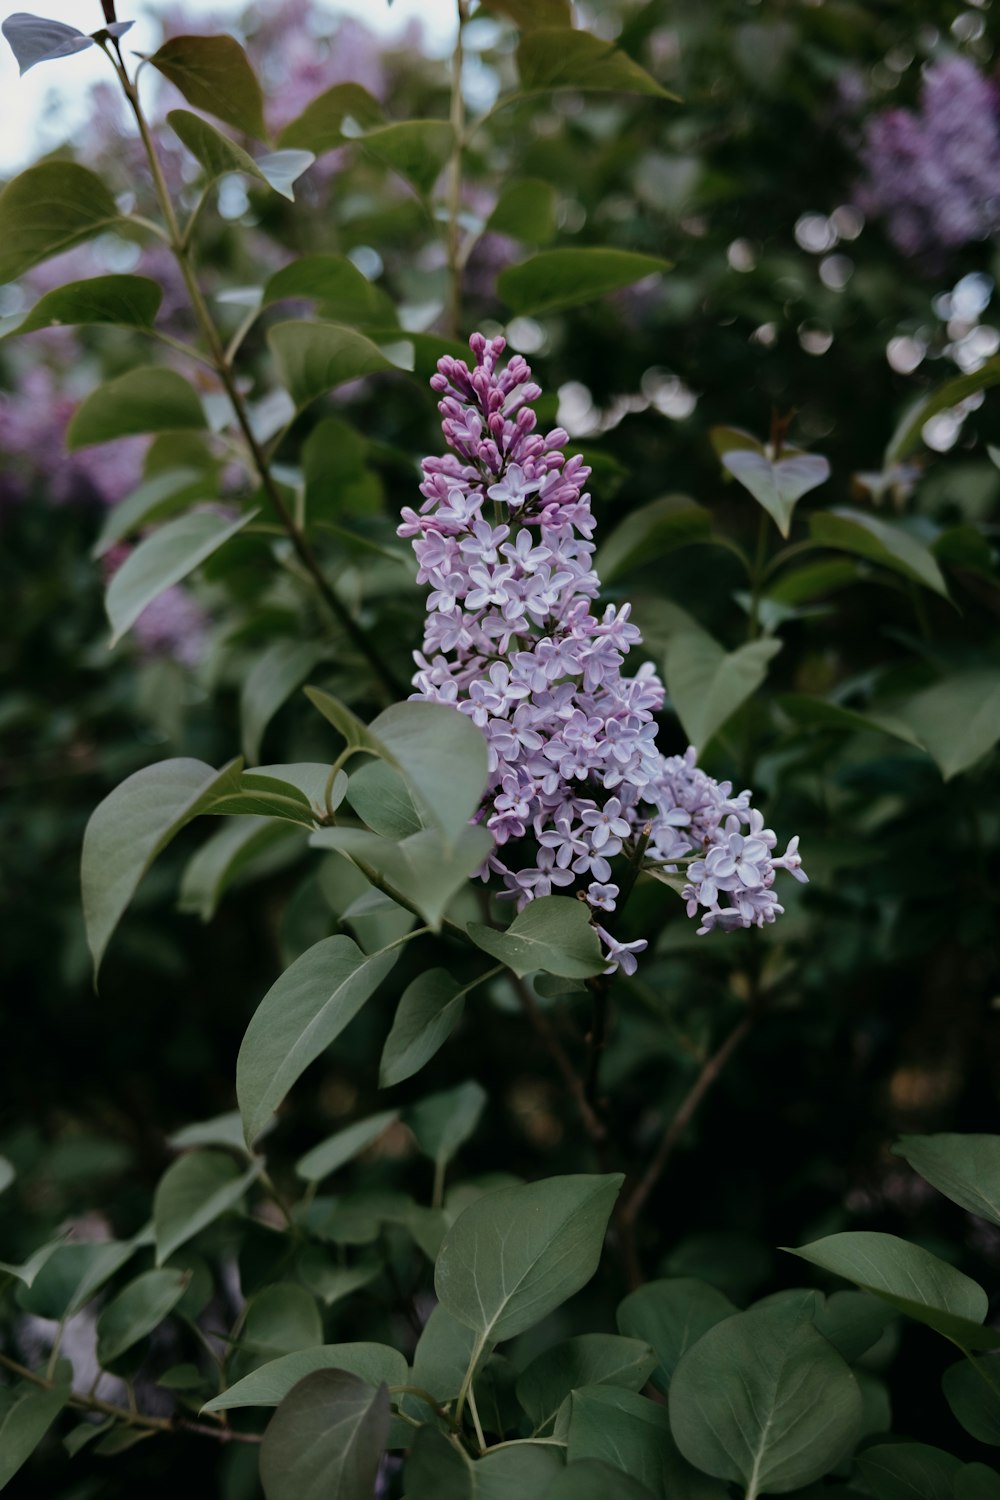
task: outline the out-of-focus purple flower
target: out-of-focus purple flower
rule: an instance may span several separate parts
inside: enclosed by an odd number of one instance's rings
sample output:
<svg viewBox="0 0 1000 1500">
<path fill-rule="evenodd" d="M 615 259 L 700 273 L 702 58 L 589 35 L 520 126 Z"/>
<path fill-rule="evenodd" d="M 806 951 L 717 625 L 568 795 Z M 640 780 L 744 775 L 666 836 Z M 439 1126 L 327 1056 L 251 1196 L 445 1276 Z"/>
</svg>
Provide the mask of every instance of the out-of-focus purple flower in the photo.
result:
<svg viewBox="0 0 1000 1500">
<path fill-rule="evenodd" d="M 537 432 L 532 404 L 541 394 L 524 359 L 516 355 L 501 369 L 504 341 L 476 335 L 470 341 L 475 367 L 445 356 L 432 380 L 450 453 L 424 460 L 421 512 L 405 507 L 398 533 L 412 540 L 420 581 L 430 585 L 423 651 L 416 653 L 415 697 L 450 704 L 471 717 L 486 737 L 491 778 L 480 816 L 496 844 L 480 875 L 499 875 L 516 905 L 574 886 L 593 912 L 614 912 L 619 894 L 610 862 L 621 856 L 644 859 L 676 876 L 686 869 L 685 898 L 702 931 L 769 924 L 782 910 L 771 890 L 779 867 L 803 880 L 795 839 L 779 861 L 772 857 L 776 838 L 750 804 L 750 794 L 713 780 L 696 765 L 695 751 L 667 758 L 657 749 L 654 716 L 665 693 L 652 665 L 646 662 L 632 678 L 621 675 L 625 657 L 642 639 L 626 604 L 590 613 L 601 584 L 592 566 L 594 523 L 585 486 L 590 473 L 579 456 L 565 457 L 566 431 Z M 609 966 L 632 974 L 645 940 L 621 944 L 600 925 Z"/>
<path fill-rule="evenodd" d="M 1000 229 L 1000 131 L 997 90 L 968 59 L 952 55 L 929 66 L 924 75 L 918 111 L 895 109 L 881 112 L 870 119 L 861 155 L 866 174 L 856 197 L 865 214 L 883 217 L 891 240 L 904 255 L 937 257 L 974 241 L 989 238 Z"/>
</svg>

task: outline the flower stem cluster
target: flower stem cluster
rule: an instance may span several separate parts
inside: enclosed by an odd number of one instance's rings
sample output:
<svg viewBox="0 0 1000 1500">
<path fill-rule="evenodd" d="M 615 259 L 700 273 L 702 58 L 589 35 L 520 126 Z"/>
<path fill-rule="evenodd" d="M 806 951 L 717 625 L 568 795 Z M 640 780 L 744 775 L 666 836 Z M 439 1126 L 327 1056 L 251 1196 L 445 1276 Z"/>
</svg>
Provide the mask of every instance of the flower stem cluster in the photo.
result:
<svg viewBox="0 0 1000 1500">
<path fill-rule="evenodd" d="M 593 611 L 601 585 L 592 564 L 594 521 L 585 487 L 590 471 L 579 456 L 566 457 L 564 429 L 539 434 L 532 404 L 541 393 L 524 359 L 515 354 L 501 370 L 504 339 L 471 338 L 474 367 L 445 356 L 430 384 L 439 396 L 448 454 L 424 460 L 421 509 L 404 508 L 398 534 L 412 539 L 421 581 L 431 586 L 423 650 L 416 653 L 415 698 L 453 705 L 480 726 L 487 740 L 491 778 L 480 815 L 496 844 L 480 875 L 501 877 L 505 895 L 519 905 L 558 890 L 574 891 L 589 904 L 611 968 L 631 973 L 646 942 L 620 943 L 602 925 L 616 908 L 627 863 L 645 839 L 644 862 L 688 878 L 684 890 L 690 914 L 700 916 L 699 933 L 769 923 L 782 911 L 772 888 L 779 867 L 804 880 L 795 839 L 781 858 L 774 858 L 775 837 L 750 805 L 750 795 L 706 775 L 695 763 L 695 751 L 666 758 L 657 748 L 654 714 L 663 706 L 664 690 L 650 662 L 628 678 L 621 673 L 626 656 L 642 639 L 626 604 Z"/>
</svg>

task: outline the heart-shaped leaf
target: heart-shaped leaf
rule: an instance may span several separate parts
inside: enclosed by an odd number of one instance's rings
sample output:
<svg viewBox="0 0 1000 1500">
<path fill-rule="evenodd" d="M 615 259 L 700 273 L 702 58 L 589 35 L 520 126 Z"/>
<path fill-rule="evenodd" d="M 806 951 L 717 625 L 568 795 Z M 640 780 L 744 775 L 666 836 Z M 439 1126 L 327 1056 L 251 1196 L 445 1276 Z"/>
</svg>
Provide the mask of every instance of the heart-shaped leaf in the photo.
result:
<svg viewBox="0 0 1000 1500">
<path fill-rule="evenodd" d="M 94 38 L 81 32 L 76 28 L 57 21 L 19 12 L 7 17 L 0 28 L 15 55 L 21 76 L 38 64 L 75 54 L 94 45 Z"/>
<path fill-rule="evenodd" d="M 0 284 L 15 280 L 32 267 L 101 233 L 118 220 L 120 213 L 113 197 L 100 178 L 85 168 L 68 161 L 49 161 L 30 168 L 11 181 L 0 195 Z"/>
<path fill-rule="evenodd" d="M 788 536 L 795 507 L 804 495 L 825 482 L 830 476 L 829 461 L 820 455 L 797 453 L 773 461 L 762 453 L 750 450 L 730 449 L 721 455 L 723 465 L 758 502 L 774 521 L 783 537 Z"/>
<path fill-rule="evenodd" d="M 252 136 L 263 139 L 266 135 L 263 113 L 263 96 L 259 83 L 242 47 L 231 36 L 178 36 L 170 39 L 149 59 L 150 63 L 176 86 L 191 105 Z"/>
</svg>

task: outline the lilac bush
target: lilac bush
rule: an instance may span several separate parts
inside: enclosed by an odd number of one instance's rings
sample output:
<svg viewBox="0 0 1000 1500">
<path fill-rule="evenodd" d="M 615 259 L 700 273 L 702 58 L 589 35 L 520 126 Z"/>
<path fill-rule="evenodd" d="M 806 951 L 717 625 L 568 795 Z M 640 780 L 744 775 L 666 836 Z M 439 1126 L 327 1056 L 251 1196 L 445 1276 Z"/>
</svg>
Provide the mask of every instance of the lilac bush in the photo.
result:
<svg viewBox="0 0 1000 1500">
<path fill-rule="evenodd" d="M 664 705 L 664 687 L 649 661 L 628 678 L 621 667 L 641 638 L 627 603 L 591 613 L 601 583 L 592 565 L 594 521 L 585 487 L 590 472 L 579 455 L 566 458 L 564 429 L 539 434 L 532 404 L 542 394 L 522 356 L 515 355 L 500 369 L 505 340 L 476 334 L 470 341 L 475 367 L 446 355 L 433 379 L 449 454 L 424 460 L 421 512 L 405 507 L 398 534 L 412 539 L 421 581 L 431 585 L 425 634 L 413 682 L 420 700 L 453 704 L 481 727 L 488 741 L 491 778 L 481 814 L 496 843 L 480 875 L 498 875 L 519 909 L 535 898 L 572 887 L 591 908 L 611 968 L 633 973 L 646 940 L 621 944 L 603 926 L 640 864 L 680 883 L 689 915 L 700 917 L 699 933 L 770 924 L 783 911 L 773 887 L 778 869 L 805 881 L 795 837 L 778 857 L 775 836 L 751 804 L 751 793 L 714 780 L 697 765 L 695 748 L 667 757 L 657 748 L 655 715 Z"/>
<path fill-rule="evenodd" d="M 884 218 L 890 239 L 904 255 L 938 258 L 964 245 L 993 236 L 1000 227 L 1000 127 L 997 90 L 968 59 L 954 55 L 932 64 L 924 73 L 919 110 L 897 109 L 880 112 L 869 123 L 862 155 L 866 175 L 858 196 L 859 204 L 868 215 Z"/>
</svg>

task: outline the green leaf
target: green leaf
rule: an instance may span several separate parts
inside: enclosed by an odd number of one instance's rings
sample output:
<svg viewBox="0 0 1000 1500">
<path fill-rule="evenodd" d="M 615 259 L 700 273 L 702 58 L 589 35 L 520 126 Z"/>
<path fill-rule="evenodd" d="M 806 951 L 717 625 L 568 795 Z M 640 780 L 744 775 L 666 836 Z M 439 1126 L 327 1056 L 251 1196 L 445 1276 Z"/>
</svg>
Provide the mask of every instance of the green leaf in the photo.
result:
<svg viewBox="0 0 1000 1500">
<path fill-rule="evenodd" d="M 22 77 L 37 64 L 73 55 L 94 45 L 94 39 L 75 28 L 58 21 L 23 13 L 17 13 L 6 17 L 0 30 L 12 49 Z"/>
<path fill-rule="evenodd" d="M 311 672 L 323 655 L 323 648 L 314 643 L 288 639 L 277 639 L 257 657 L 243 681 L 240 698 L 240 714 L 244 757 L 251 764 L 260 760 L 261 745 L 266 728 L 278 710 Z"/>
<path fill-rule="evenodd" d="M 199 116 L 184 110 L 175 110 L 168 113 L 167 120 L 182 143 L 202 165 L 210 182 L 229 173 L 244 174 L 272 188 L 289 201 L 294 201 L 293 184 L 316 159 L 309 151 L 281 151 L 269 154 L 257 160 Z"/>
<path fill-rule="evenodd" d="M 421 831 L 423 825 L 405 781 L 400 773 L 383 760 L 368 761 L 351 774 L 345 798 L 372 831 L 384 837 L 402 839 Z"/>
<path fill-rule="evenodd" d="M 649 1344 L 633 1338 L 596 1333 L 579 1335 L 544 1351 L 527 1366 L 517 1381 L 517 1398 L 538 1433 L 544 1432 L 554 1420 L 563 1401 L 576 1387 L 610 1385 L 632 1391 L 640 1391 L 656 1366 L 656 1355 Z"/>
<path fill-rule="evenodd" d="M 995 1354 L 979 1359 L 965 1358 L 945 1370 L 942 1380 L 942 1388 L 949 1406 L 956 1419 L 967 1432 L 979 1441 L 994 1446 L 1000 1446 L 1000 1356 Z"/>
<path fill-rule="evenodd" d="M 268 1426 L 260 1452 L 260 1477 L 266 1500 L 353 1500 L 370 1500 L 375 1488 L 380 1461 L 388 1439 L 391 1413 L 388 1393 L 384 1385 L 377 1389 L 342 1370 L 321 1370 L 305 1377 L 284 1399 Z"/>
<path fill-rule="evenodd" d="M 331 768 L 318 762 L 299 765 L 264 766 L 242 774 L 236 784 L 214 800 L 206 812 L 220 816 L 232 815 L 280 818 L 312 829 L 323 806 L 325 785 Z M 348 778 L 338 772 L 331 795 L 331 804 L 335 810 L 343 798 Z"/>
<path fill-rule="evenodd" d="M 570 30 L 563 26 L 543 26 L 526 31 L 516 52 L 521 91 L 529 92 L 569 89 L 585 91 L 603 91 L 624 92 L 675 100 L 676 96 L 671 94 L 626 53 L 611 43 L 584 31 Z"/>
<path fill-rule="evenodd" d="M 1000 671 L 983 667 L 959 673 L 892 705 L 891 722 L 900 721 L 937 764 L 946 781 L 973 766 L 994 748 L 1000 737 Z"/>
<path fill-rule="evenodd" d="M 277 1406 L 302 1379 L 319 1371 L 335 1370 L 348 1373 L 373 1385 L 399 1385 L 407 1383 L 406 1359 L 396 1350 L 380 1343 L 360 1342 L 316 1346 L 290 1353 L 263 1365 L 208 1402 L 201 1410 L 209 1412 L 252 1406 Z"/>
<path fill-rule="evenodd" d="M 1000 1500 L 1000 1474 L 994 1469 L 979 1463 L 963 1465 L 955 1479 L 953 1490 L 954 1500 Z"/>
<path fill-rule="evenodd" d="M 180 1300 L 191 1278 L 188 1271 L 159 1269 L 146 1272 L 130 1283 L 102 1309 L 97 1321 L 97 1361 L 106 1368 L 162 1323 Z"/>
<path fill-rule="evenodd" d="M 474 1462 L 459 1448 L 449 1442 L 439 1430 L 426 1425 L 416 1436 L 404 1473 L 407 1500 L 515 1500 L 515 1496 L 528 1500 L 549 1495 L 551 1481 L 562 1473 L 563 1465 L 560 1450 L 553 1445 L 527 1441 L 510 1441 Z"/>
<path fill-rule="evenodd" d="M 0 1490 L 6 1485 L 30 1457 L 67 1404 L 71 1394 L 70 1385 L 61 1385 L 51 1390 L 41 1390 L 31 1385 L 25 1384 L 18 1387 L 14 1401 L 3 1413 L 0 1423 Z"/>
<path fill-rule="evenodd" d="M 211 511 L 198 511 L 177 518 L 146 537 L 126 559 L 112 577 L 106 596 L 106 610 L 112 629 L 111 646 L 119 642 L 151 602 L 167 589 L 180 582 L 250 523 L 257 512 L 251 511 L 232 521 Z"/>
<path fill-rule="evenodd" d="M 15 1180 L 16 1176 L 16 1172 L 14 1166 L 6 1157 L 0 1156 L 0 1193 L 4 1192 Z"/>
<path fill-rule="evenodd" d="M 220 827 L 195 854 L 184 870 L 178 900 L 178 910 L 199 916 L 204 923 L 212 919 L 223 895 L 234 881 L 270 851 L 280 849 L 282 853 L 293 848 L 297 830 L 288 827 L 286 821 L 249 816 L 237 819 Z"/>
<path fill-rule="evenodd" d="M 335 255 L 315 255 L 297 259 L 273 274 L 264 286 L 263 307 L 287 299 L 310 299 L 322 304 L 322 317 L 333 322 L 358 327 L 388 327 L 395 321 L 395 311 L 391 300 L 385 292 L 366 278 L 349 259 Z"/>
<path fill-rule="evenodd" d="M 632 1391 L 598 1385 L 575 1389 L 568 1400 L 567 1451 L 568 1461 L 597 1460 L 608 1462 L 656 1495 L 680 1500 L 725 1500 L 724 1488 L 690 1469 L 676 1449 L 666 1409 Z"/>
<path fill-rule="evenodd" d="M 148 61 L 177 87 L 189 104 L 252 136 L 262 139 L 266 137 L 261 87 L 244 51 L 231 36 L 182 36 L 170 38 Z"/>
<path fill-rule="evenodd" d="M 487 1193 L 464 1210 L 446 1234 L 435 1266 L 435 1287 L 438 1298 L 455 1318 L 476 1331 L 478 1349 L 530 1329 L 591 1279 L 599 1262 L 607 1222 L 624 1178 L 621 1173 L 612 1175 L 559 1177 Z"/>
<path fill-rule="evenodd" d="M 722 1292 L 707 1283 L 688 1278 L 678 1277 L 649 1282 L 631 1293 L 618 1305 L 617 1325 L 621 1333 L 635 1340 L 643 1340 L 653 1346 L 659 1364 L 652 1376 L 653 1382 L 661 1392 L 666 1393 L 678 1362 L 689 1347 L 711 1328 L 736 1312 L 736 1308 Z"/>
<path fill-rule="evenodd" d="M 756 451 L 731 449 L 722 454 L 722 464 L 758 502 L 776 524 L 782 536 L 788 537 L 795 506 L 806 493 L 826 482 L 830 475 L 830 466 L 827 459 L 819 455 L 796 453 L 775 461 Z"/>
<path fill-rule="evenodd" d="M 414 1075 L 435 1055 L 454 1029 L 463 1014 L 465 992 L 447 972 L 441 969 L 431 969 L 420 975 L 408 985 L 401 998 L 380 1060 L 379 1087 L 388 1088 Z"/>
<path fill-rule="evenodd" d="M 220 1146 L 228 1148 L 243 1156 L 248 1154 L 243 1134 L 241 1116 L 234 1110 L 206 1120 L 195 1122 L 181 1128 L 168 1137 L 168 1145 L 177 1151 L 206 1146 Z"/>
<path fill-rule="evenodd" d="M 282 1100 L 307 1067 L 333 1042 L 389 973 L 399 956 L 399 949 L 385 950 L 367 958 L 350 938 L 339 936 L 321 940 L 299 957 L 269 989 L 250 1022 L 237 1059 L 237 1094 L 248 1144 L 252 1144 Z"/>
<path fill-rule="evenodd" d="M 904 1136 L 893 1147 L 894 1152 L 902 1157 L 931 1185 L 961 1207 L 995 1225 L 1000 1226 L 1000 1136 L 980 1134 L 942 1134 L 926 1136 Z"/>
<path fill-rule="evenodd" d="M 59 326 L 101 324 L 112 324 L 140 329 L 152 329 L 162 298 L 162 290 L 157 283 L 145 277 L 128 275 L 112 275 L 68 283 L 47 293 L 24 315 L 0 332 L 0 339 Z"/>
<path fill-rule="evenodd" d="M 312 101 L 301 114 L 283 128 L 278 137 L 278 144 L 283 148 L 305 148 L 319 155 L 342 146 L 355 135 L 346 136 L 341 132 L 344 121 L 349 120 L 364 128 L 373 127 L 385 119 L 383 108 L 363 87 L 355 83 L 336 84 Z"/>
<path fill-rule="evenodd" d="M 716 1324 L 684 1354 L 676 1368 L 670 1389 L 670 1424 L 680 1452 L 698 1468 L 721 1479 L 741 1482 L 750 1500 L 761 1492 L 785 1493 L 811 1483 L 832 1470 L 854 1446 L 862 1425 L 862 1401 L 857 1381 L 844 1360 L 803 1315 L 795 1302 L 750 1309 Z"/>
<path fill-rule="evenodd" d="M 102 801 L 91 816 L 84 835 L 81 872 L 84 918 L 96 975 L 109 940 L 147 869 L 180 829 L 208 807 L 222 789 L 233 789 L 240 765 L 236 761 L 219 772 L 195 759 L 176 759 L 142 769 L 128 778 Z"/>
<path fill-rule="evenodd" d="M 524 178 L 512 181 L 504 188 L 486 224 L 487 231 L 504 234 L 523 242 L 533 244 L 546 244 L 554 237 L 556 232 L 556 194 L 552 185 L 540 179 Z"/>
<path fill-rule="evenodd" d="M 486 9 L 505 16 L 525 31 L 543 27 L 560 27 L 571 28 L 573 19 L 570 0 L 487 0 Z"/>
<path fill-rule="evenodd" d="M 660 258 L 625 250 L 593 248 L 570 248 L 544 251 L 529 259 L 502 271 L 497 280 L 498 294 L 519 314 L 533 315 L 562 309 L 596 300 L 653 275 L 670 270 L 670 263 Z"/>
<path fill-rule="evenodd" d="M 454 141 L 454 131 L 449 123 L 439 120 L 409 120 L 376 127 L 358 138 L 366 151 L 408 181 L 422 197 L 426 197 L 431 191 L 451 153 Z"/>
<path fill-rule="evenodd" d="M 426 823 L 435 825 L 451 843 L 462 837 L 482 798 L 489 775 L 486 737 L 467 715 L 460 714 L 448 705 L 407 701 L 391 706 L 371 722 L 370 731 L 383 753 L 409 782 Z"/>
<path fill-rule="evenodd" d="M 434 1163 L 438 1174 L 442 1173 L 450 1160 L 475 1131 L 487 1101 L 487 1094 L 477 1082 L 469 1080 L 452 1089 L 434 1094 L 409 1107 L 405 1116 L 420 1151 Z"/>
<path fill-rule="evenodd" d="M 304 410 L 312 401 L 338 387 L 363 376 L 398 368 L 370 340 L 354 329 L 332 323 L 293 320 L 272 326 L 267 335 L 279 378 L 292 397 L 297 410 Z"/>
<path fill-rule="evenodd" d="M 153 1213 L 157 1266 L 161 1266 L 179 1248 L 222 1215 L 236 1206 L 259 1173 L 261 1164 L 256 1162 L 243 1171 L 226 1153 L 216 1150 L 198 1150 L 182 1156 L 169 1167 L 159 1182 L 154 1196 Z"/>
<path fill-rule="evenodd" d="M 53 1247 L 30 1283 L 18 1290 L 17 1303 L 26 1312 L 56 1321 L 71 1317 L 82 1309 L 110 1278 L 130 1259 L 137 1249 L 136 1241 L 107 1241 L 60 1244 Z"/>
<path fill-rule="evenodd" d="M 477 1345 L 476 1333 L 452 1316 L 445 1306 L 438 1304 L 434 1308 L 418 1340 L 413 1360 L 412 1383 L 426 1390 L 443 1404 L 458 1398 Z M 479 1358 L 487 1353 L 489 1344 L 481 1348 Z"/>
<path fill-rule="evenodd" d="M 133 370 L 100 386 L 85 399 L 76 411 L 67 431 L 67 447 L 71 451 L 117 439 L 128 435 L 205 429 L 207 425 L 201 401 L 191 384 L 175 371 L 161 367 L 151 366 Z"/>
<path fill-rule="evenodd" d="M 206 478 L 194 468 L 179 467 L 157 473 L 147 479 L 130 495 L 109 509 L 92 554 L 96 558 L 100 558 L 131 532 L 189 506 L 194 501 L 211 499 Z"/>
<path fill-rule="evenodd" d="M 701 752 L 738 709 L 757 691 L 765 680 L 770 662 L 781 650 L 781 641 L 762 639 L 747 643 L 728 653 L 706 632 L 682 630 L 669 638 L 664 666 L 664 675 L 671 701 L 689 741 Z"/>
<path fill-rule="evenodd" d="M 666 495 L 630 513 L 611 533 L 600 547 L 594 561 L 594 567 L 605 585 L 636 567 L 644 567 L 678 548 L 711 541 L 712 523 L 710 512 L 683 495 Z"/>
<path fill-rule="evenodd" d="M 952 1500 L 954 1482 L 961 1468 L 960 1461 L 944 1451 L 920 1443 L 891 1443 L 870 1447 L 857 1456 L 856 1463 L 866 1486 L 877 1500 Z"/>
<path fill-rule="evenodd" d="M 306 697 L 338 732 L 344 739 L 348 748 L 365 752 L 375 756 L 382 756 L 383 748 L 360 719 L 345 705 L 331 695 L 310 686 L 304 689 Z"/>
<path fill-rule="evenodd" d="M 399 1117 L 399 1110 L 388 1110 L 359 1121 L 339 1131 L 301 1157 L 294 1167 L 298 1176 L 308 1182 L 319 1182 L 359 1155 L 380 1138 Z"/>
<path fill-rule="evenodd" d="M 235 1384 L 238 1377 L 286 1355 L 316 1348 L 322 1344 L 323 1335 L 322 1320 L 315 1298 L 305 1287 L 293 1282 L 277 1282 L 260 1289 L 249 1301 L 237 1348 L 233 1352 L 228 1368 L 228 1378 Z"/>
<path fill-rule="evenodd" d="M 449 902 L 487 858 L 493 846 L 492 836 L 483 827 L 466 827 L 457 842 L 449 844 L 437 829 L 426 829 L 399 842 L 383 838 L 366 830 L 340 827 L 319 829 L 309 840 L 314 847 L 336 850 L 346 855 L 371 879 L 385 881 L 391 889 L 388 893 L 419 914 L 433 930 L 439 931 Z"/>
<path fill-rule="evenodd" d="M 982 1349 L 1000 1347 L 1000 1336 L 981 1326 L 989 1308 L 987 1293 L 976 1282 L 921 1247 L 892 1235 L 865 1230 L 832 1235 L 789 1253 L 853 1282 L 903 1313 L 931 1327 L 963 1348 Z"/>
<path fill-rule="evenodd" d="M 568 897 L 548 896 L 530 902 L 502 932 L 478 923 L 468 923 L 467 932 L 476 945 L 504 964 L 520 978 L 538 970 L 568 978 L 583 978 L 601 973 L 605 966 L 596 932 L 590 924 L 588 910 L 584 904 Z"/>
<path fill-rule="evenodd" d="M 30 1289 L 49 1260 L 65 1243 L 62 1238 L 44 1244 L 31 1254 L 25 1262 L 19 1265 L 0 1261 L 0 1273 L 12 1276 L 24 1286 Z"/>
<path fill-rule="evenodd" d="M 854 1363 L 874 1345 L 894 1318 L 894 1312 L 878 1298 L 863 1292 L 839 1291 L 827 1297 L 814 1318 L 815 1327 L 829 1340 L 848 1363 Z"/>
<path fill-rule="evenodd" d="M 544 1500 L 654 1500 L 653 1492 L 619 1468 L 599 1459 L 589 1458 L 574 1461 L 567 1466 L 545 1493 Z"/>
<path fill-rule="evenodd" d="M 309 1245 L 299 1255 L 296 1262 L 296 1272 L 303 1283 L 328 1308 L 369 1284 L 379 1275 L 381 1268 L 377 1263 L 362 1264 L 355 1267 L 346 1267 L 336 1264 L 323 1249 Z"/>
<path fill-rule="evenodd" d="M 847 508 L 838 508 L 825 512 L 815 512 L 808 517 L 812 539 L 824 546 L 849 552 L 886 567 L 921 584 L 945 598 L 949 597 L 946 583 L 931 551 L 901 527 L 887 523 L 868 513 Z"/>
<path fill-rule="evenodd" d="M 30 168 L 12 180 L 0 194 L 0 284 L 15 280 L 32 267 L 101 233 L 121 217 L 114 199 L 100 178 L 85 168 L 68 161 L 49 161 Z"/>
<path fill-rule="evenodd" d="M 920 399 L 907 410 L 894 432 L 885 452 L 883 467 L 886 471 L 907 457 L 921 444 L 923 427 L 931 417 L 960 403 L 970 396 L 1000 383 L 1000 356 L 985 361 L 977 371 L 955 377 Z"/>
</svg>

